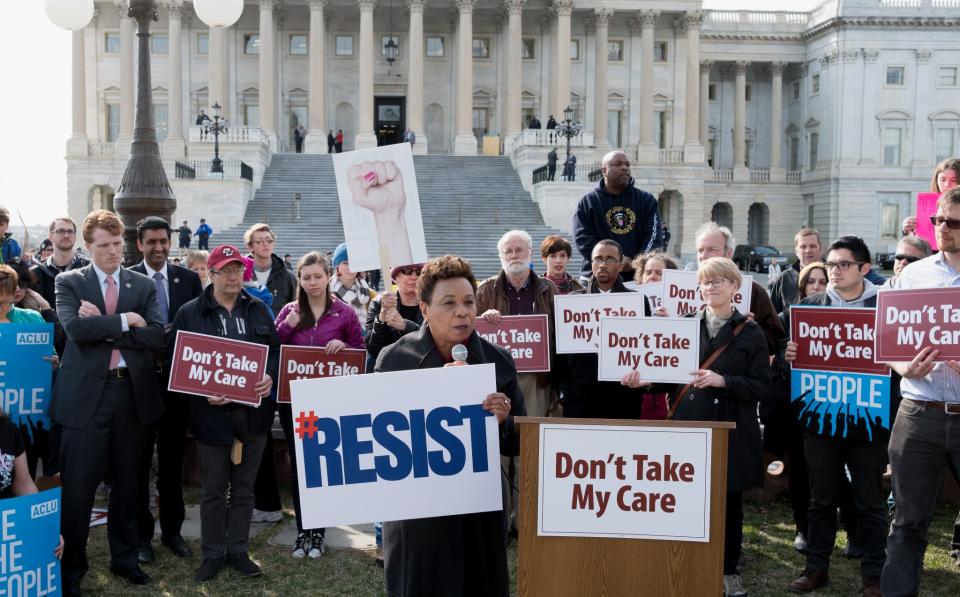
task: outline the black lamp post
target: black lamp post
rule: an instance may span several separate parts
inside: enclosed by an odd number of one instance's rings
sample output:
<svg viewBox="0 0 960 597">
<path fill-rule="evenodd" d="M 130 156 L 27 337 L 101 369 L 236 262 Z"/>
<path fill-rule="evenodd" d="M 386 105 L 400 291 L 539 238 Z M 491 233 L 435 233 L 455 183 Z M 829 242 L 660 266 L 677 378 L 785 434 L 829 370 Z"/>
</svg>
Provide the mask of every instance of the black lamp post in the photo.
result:
<svg viewBox="0 0 960 597">
<path fill-rule="evenodd" d="M 210 173 L 223 175 L 223 162 L 219 156 L 219 142 L 218 138 L 221 133 L 226 133 L 228 128 L 225 122 L 221 122 L 221 107 L 218 102 L 212 106 L 213 118 L 213 122 L 209 127 L 209 133 L 213 134 L 214 138 L 214 144 L 215 156 L 211 163 Z"/>
<path fill-rule="evenodd" d="M 569 157 L 572 138 L 577 136 L 581 133 L 583 126 L 581 122 L 572 122 L 575 115 L 574 108 L 567 106 L 564 111 L 564 121 L 556 126 L 557 133 L 566 137 L 566 155 Z"/>
<path fill-rule="evenodd" d="M 129 0 L 128 16 L 137 21 L 138 48 L 137 52 L 138 72 L 137 99 L 135 125 L 129 158 L 114 200 L 114 208 L 124 224 L 124 254 L 127 265 L 141 261 L 142 255 L 137 247 L 136 225 L 138 221 L 147 216 L 161 216 L 170 221 L 177 204 L 162 163 L 156 134 L 152 95 L 150 60 L 150 22 L 158 19 L 156 0 Z"/>
</svg>

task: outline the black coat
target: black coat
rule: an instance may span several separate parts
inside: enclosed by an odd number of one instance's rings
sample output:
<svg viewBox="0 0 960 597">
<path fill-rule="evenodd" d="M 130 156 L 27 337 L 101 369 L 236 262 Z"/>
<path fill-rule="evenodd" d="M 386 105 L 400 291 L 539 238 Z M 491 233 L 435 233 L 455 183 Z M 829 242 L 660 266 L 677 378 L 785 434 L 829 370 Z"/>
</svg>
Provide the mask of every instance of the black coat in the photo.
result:
<svg viewBox="0 0 960 597">
<path fill-rule="evenodd" d="M 507 538 L 504 511 L 497 511 L 390 522 L 384 522 L 383 533 L 387 594 L 391 597 L 444 597 L 449 596 L 508 597 L 510 593 L 506 551 Z M 469 364 L 494 363 L 496 370 L 496 388 L 511 399 L 511 414 L 500 427 L 501 453 L 517 454 L 518 441 L 512 417 L 526 415 L 523 397 L 518 385 L 515 365 L 508 351 L 484 340 L 475 331 L 467 343 Z M 405 335 L 380 353 L 375 370 L 381 372 L 443 367 L 444 363 L 435 346 L 427 323 L 418 330 Z"/>
<path fill-rule="evenodd" d="M 690 316 L 701 318 L 700 333 L 700 363 L 704 362 L 718 347 L 726 344 L 727 348 L 708 369 L 724 376 L 726 388 L 692 388 L 684 395 L 673 420 L 702 421 L 731 421 L 736 423 L 736 428 L 730 432 L 728 446 L 728 491 L 743 491 L 762 485 L 764 472 L 759 421 L 757 413 L 758 403 L 774 393 L 764 333 L 758 324 L 750 321 L 735 338 L 732 331 L 747 317 L 735 310 L 733 316 L 719 332 L 714 339 L 710 339 L 702 310 Z M 669 390 L 673 398 L 680 386 L 664 387 L 657 385 L 656 391 Z"/>
<path fill-rule="evenodd" d="M 90 263 L 80 255 L 75 255 L 71 261 L 62 272 L 52 263 L 52 257 L 47 259 L 45 262 L 32 266 L 30 270 L 35 279 L 32 289 L 42 296 L 51 306 L 55 306 L 56 302 L 55 295 L 55 280 L 57 276 L 64 272 L 82 268 Z"/>
<path fill-rule="evenodd" d="M 378 317 L 382 309 L 382 294 L 372 300 L 368 308 L 365 325 L 366 335 L 364 339 L 366 348 L 371 358 L 376 359 L 384 348 L 390 345 L 405 335 L 420 329 L 423 319 L 422 313 L 417 309 L 415 320 L 405 320 L 405 330 L 398 330 L 381 321 Z M 398 304 L 400 303 L 399 293 L 396 293 Z"/>
<path fill-rule="evenodd" d="M 229 414 L 230 408 L 243 408 L 247 413 L 247 432 L 251 435 L 265 433 L 271 428 L 274 420 L 275 402 L 269 398 L 264 398 L 258 408 L 236 404 L 221 406 L 210 405 L 205 397 L 183 394 L 183 399 L 189 400 L 190 414 L 189 428 L 193 437 L 204 444 L 213 445 L 231 444 L 235 436 Z M 173 355 L 176 333 L 181 330 L 218 337 L 226 337 L 213 295 L 213 286 L 209 285 L 197 298 L 187 303 L 177 312 L 167 336 L 165 370 L 169 370 Z M 278 384 L 279 353 L 280 343 L 273 321 L 262 302 L 241 291 L 234 308 L 245 323 L 245 336 L 242 340 L 269 346 L 266 373 Z"/>
</svg>

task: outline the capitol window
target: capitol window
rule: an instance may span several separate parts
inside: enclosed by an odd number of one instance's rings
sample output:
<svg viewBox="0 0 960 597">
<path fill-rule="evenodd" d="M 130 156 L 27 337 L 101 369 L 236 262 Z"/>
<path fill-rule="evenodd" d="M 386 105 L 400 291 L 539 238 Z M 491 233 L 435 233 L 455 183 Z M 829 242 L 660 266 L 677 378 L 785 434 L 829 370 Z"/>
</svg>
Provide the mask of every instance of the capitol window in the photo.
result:
<svg viewBox="0 0 960 597">
<path fill-rule="evenodd" d="M 610 62 L 622 62 L 624 55 L 624 40 L 610 40 L 608 42 L 607 57 Z"/>
<path fill-rule="evenodd" d="M 572 39 L 570 42 L 570 61 L 580 61 L 580 40 L 576 39 Z"/>
<path fill-rule="evenodd" d="M 820 90 L 820 73 L 811 75 L 811 95 L 819 94 Z"/>
<path fill-rule="evenodd" d="M 201 33 L 197 35 L 197 55 L 209 55 L 209 33 Z"/>
<path fill-rule="evenodd" d="M 157 34 L 152 34 L 150 40 L 150 48 L 151 54 L 168 54 L 169 50 L 169 39 L 167 35 Z"/>
<path fill-rule="evenodd" d="M 256 34 L 243 35 L 244 45 L 244 55 L 259 55 L 260 51 L 260 36 Z"/>
<path fill-rule="evenodd" d="M 883 151 L 882 162 L 883 166 L 899 166 L 901 163 L 901 149 L 903 133 L 903 129 L 899 127 L 884 127 L 882 136 L 883 144 Z"/>
<path fill-rule="evenodd" d="M 818 160 L 819 140 L 819 132 L 812 132 L 809 136 L 809 159 L 808 170 L 812 171 L 816 169 Z"/>
<path fill-rule="evenodd" d="M 799 80 L 791 82 L 791 96 L 793 100 L 799 100 L 800 96 L 801 85 Z"/>
<path fill-rule="evenodd" d="M 105 33 L 105 53 L 120 53 L 121 42 L 119 33 Z"/>
<path fill-rule="evenodd" d="M 289 39 L 289 53 L 292 55 L 308 55 L 308 35 L 291 35 Z"/>
<path fill-rule="evenodd" d="M 938 66 L 937 87 L 958 87 L 958 67 L 954 66 Z"/>
<path fill-rule="evenodd" d="M 708 86 L 708 101 L 716 101 L 717 99 L 716 88 L 716 84 L 710 83 Z"/>
<path fill-rule="evenodd" d="M 522 55 L 522 59 L 527 60 L 531 60 L 535 59 L 535 38 L 523 38 L 521 46 Z"/>
<path fill-rule="evenodd" d="M 473 38 L 473 59 L 486 59 L 490 58 L 490 38 Z"/>
<path fill-rule="evenodd" d="M 668 61 L 668 42 L 654 42 L 654 61 L 663 63 Z"/>
<path fill-rule="evenodd" d="M 353 36 L 347 35 L 338 35 L 335 39 L 335 52 L 336 56 L 354 56 L 354 43 Z"/>
<path fill-rule="evenodd" d="M 937 127 L 935 131 L 934 139 L 935 161 L 939 162 L 955 155 L 956 139 L 957 127 Z"/>
<path fill-rule="evenodd" d="M 886 85 L 892 87 L 903 87 L 905 83 L 905 67 L 901 66 L 888 66 L 886 69 Z"/>
<path fill-rule="evenodd" d="M 745 101 L 747 102 L 751 102 L 752 100 L 752 84 L 746 84 L 745 87 Z"/>
<path fill-rule="evenodd" d="M 435 37 L 426 37 L 426 57 L 444 57 L 444 38 L 439 36 Z"/>
</svg>

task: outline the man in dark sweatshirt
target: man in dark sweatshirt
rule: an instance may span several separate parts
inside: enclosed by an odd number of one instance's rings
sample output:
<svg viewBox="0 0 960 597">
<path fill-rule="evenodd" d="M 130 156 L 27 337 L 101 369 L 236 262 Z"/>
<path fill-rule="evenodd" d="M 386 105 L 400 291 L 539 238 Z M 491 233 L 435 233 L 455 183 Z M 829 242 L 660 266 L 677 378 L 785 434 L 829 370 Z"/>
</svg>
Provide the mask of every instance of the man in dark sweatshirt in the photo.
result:
<svg viewBox="0 0 960 597">
<path fill-rule="evenodd" d="M 573 233 L 577 249 L 583 257 L 581 276 L 585 279 L 591 275 L 591 256 L 594 246 L 602 239 L 615 240 L 623 249 L 623 275 L 632 278 L 633 269 L 631 263 L 636 255 L 662 248 L 662 224 L 657 201 L 652 195 L 635 187 L 630 168 L 630 162 L 625 152 L 616 150 L 605 155 L 602 161 L 602 179 L 596 188 L 582 197 L 573 218 Z"/>
</svg>

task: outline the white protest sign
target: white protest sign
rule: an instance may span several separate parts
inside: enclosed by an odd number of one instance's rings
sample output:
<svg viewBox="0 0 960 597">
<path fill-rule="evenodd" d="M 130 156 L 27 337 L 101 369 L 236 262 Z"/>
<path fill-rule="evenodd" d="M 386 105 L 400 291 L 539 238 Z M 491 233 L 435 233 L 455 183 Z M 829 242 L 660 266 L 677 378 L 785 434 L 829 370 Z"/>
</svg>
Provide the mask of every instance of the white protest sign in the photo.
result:
<svg viewBox="0 0 960 597">
<path fill-rule="evenodd" d="M 298 478 L 304 529 L 364 523 L 379 520 L 399 520 L 498 510 L 502 509 L 498 429 L 495 416 L 482 409 L 481 402 L 496 389 L 494 364 L 477 365 L 291 381 L 291 388 Z"/>
<path fill-rule="evenodd" d="M 663 304 L 668 316 L 675 317 L 681 316 L 697 311 L 703 304 L 698 281 L 698 272 L 691 272 L 679 270 L 664 270 L 663 275 Z M 740 287 L 733 297 L 733 304 L 742 315 L 750 312 L 753 279 L 751 275 L 741 274 L 742 280 Z"/>
<path fill-rule="evenodd" d="M 710 534 L 710 497 L 712 429 L 627 426 L 540 424 L 540 460 L 537 530 L 539 536 L 603 537 L 708 542 Z"/>
<path fill-rule="evenodd" d="M 639 372 L 642 381 L 688 384 L 693 378 L 692 373 L 699 369 L 699 350 L 700 320 L 695 318 L 603 318 L 600 325 L 601 345 L 598 362 L 598 381 L 620 381 L 626 374 L 635 369 Z"/>
<path fill-rule="evenodd" d="M 632 287 L 628 286 L 634 291 L 645 295 L 649 300 L 652 311 L 655 311 L 662 306 L 663 286 L 662 280 L 659 282 L 652 282 L 645 284 L 636 284 L 634 283 Z"/>
<path fill-rule="evenodd" d="M 645 296 L 639 293 L 629 292 L 626 293 L 592 294 L 578 294 L 556 295 L 554 309 L 556 341 L 556 350 L 557 354 L 582 353 L 599 353 L 600 318 L 605 317 L 644 317 Z"/>
<path fill-rule="evenodd" d="M 368 149 L 335 154 L 333 160 L 350 268 L 355 272 L 426 262 L 427 254 L 417 184 L 410 144 L 401 143 Z"/>
</svg>

